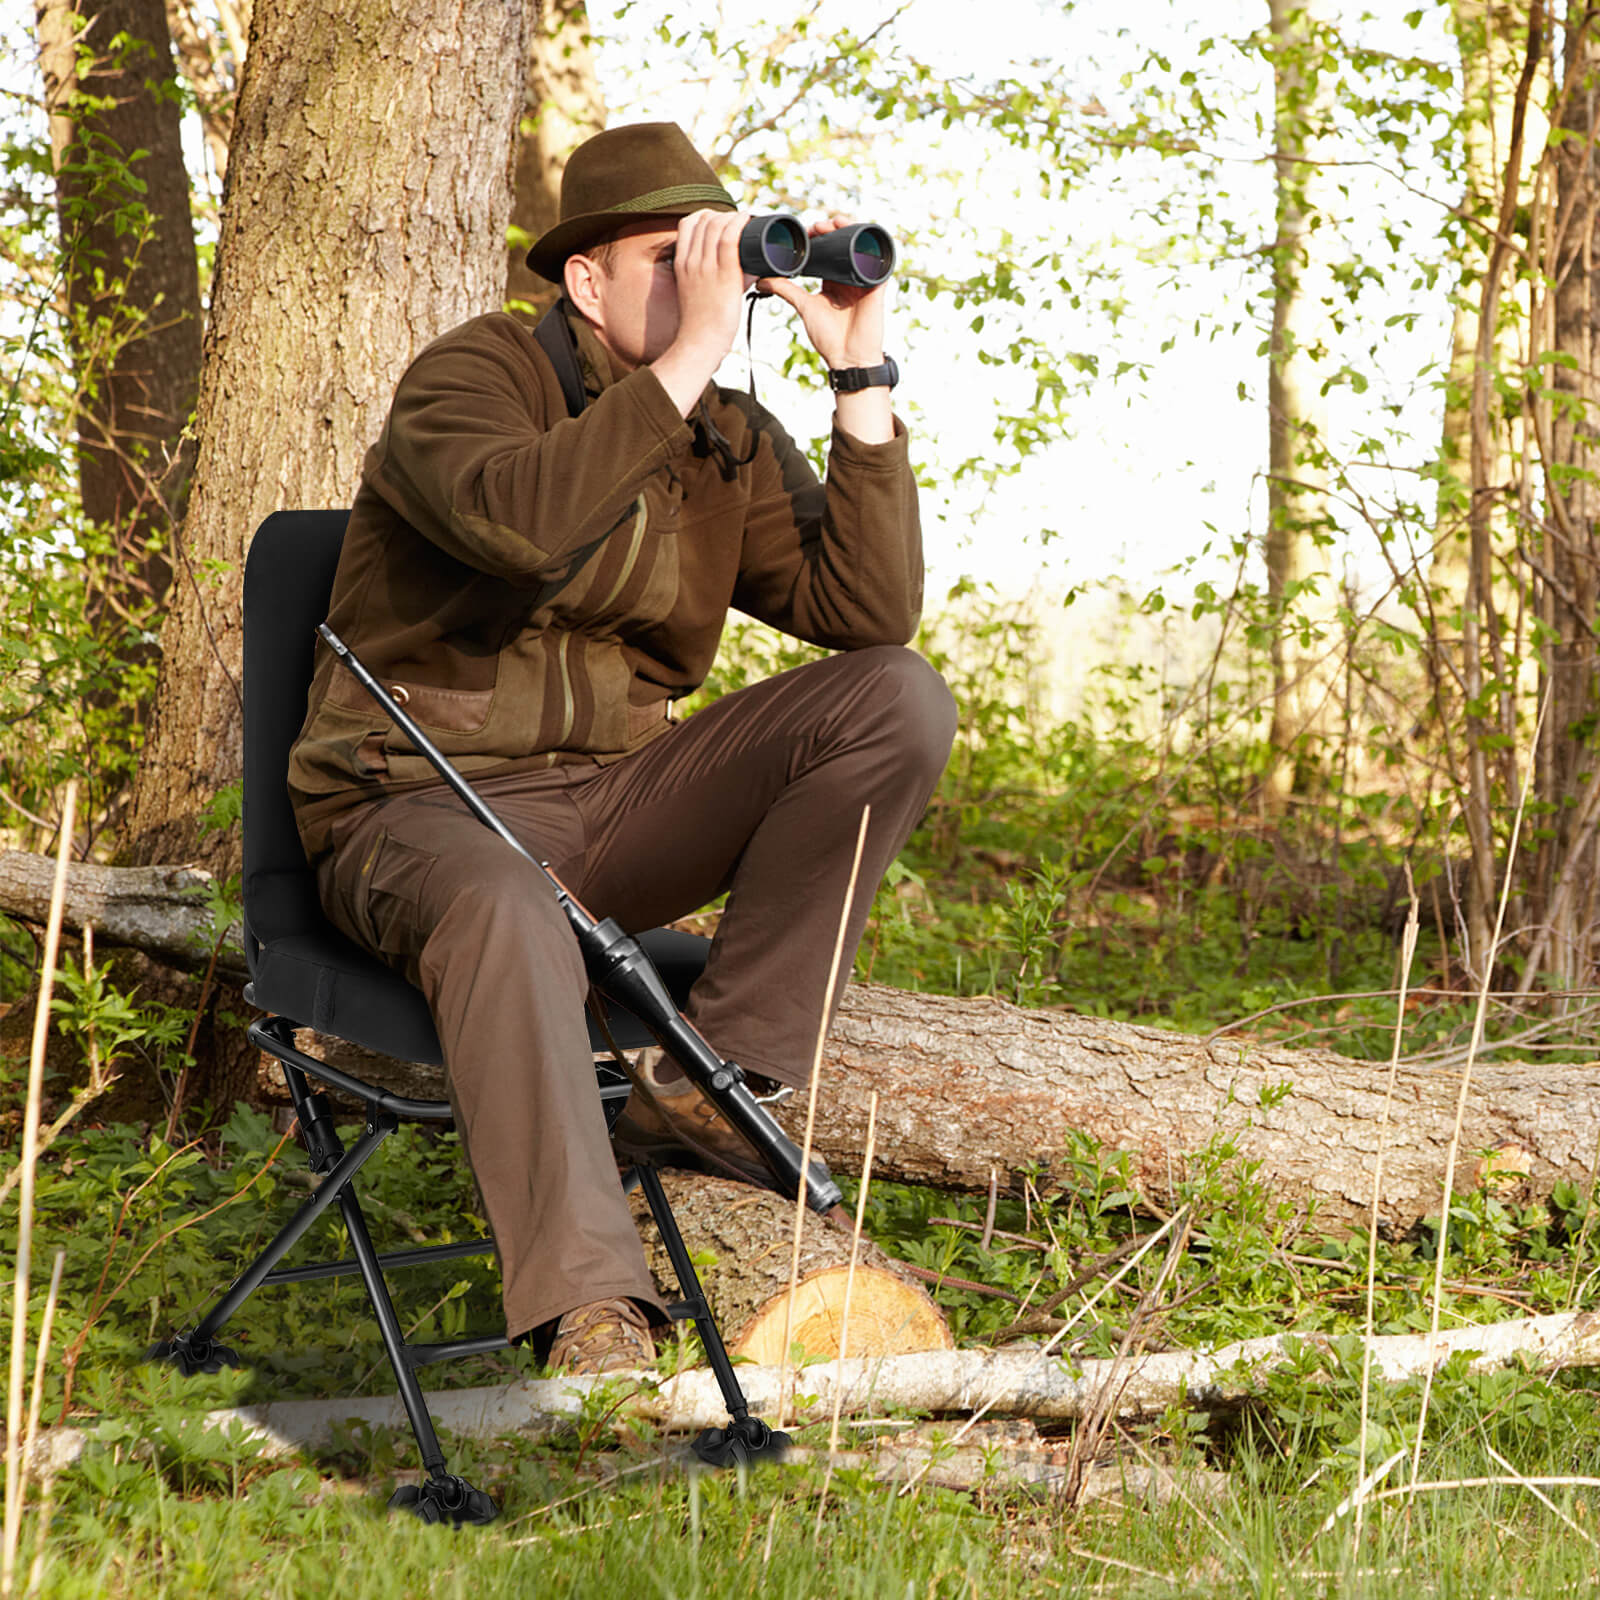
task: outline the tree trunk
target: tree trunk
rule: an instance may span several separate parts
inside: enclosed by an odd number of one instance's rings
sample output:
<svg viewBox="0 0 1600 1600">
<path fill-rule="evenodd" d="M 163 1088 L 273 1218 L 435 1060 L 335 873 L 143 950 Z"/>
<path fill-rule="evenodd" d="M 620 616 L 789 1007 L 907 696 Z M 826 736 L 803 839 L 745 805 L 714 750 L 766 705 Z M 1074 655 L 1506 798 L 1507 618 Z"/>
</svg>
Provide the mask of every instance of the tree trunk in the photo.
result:
<svg viewBox="0 0 1600 1600">
<path fill-rule="evenodd" d="M 527 34 L 524 8 L 504 0 L 468 0 L 444 10 L 426 0 L 258 0 L 239 98 L 197 415 L 200 441 L 193 493 L 182 537 L 183 574 L 165 623 L 154 722 L 134 793 L 123 853 L 136 863 L 188 859 L 229 868 L 236 845 L 201 836 L 197 816 L 213 794 L 240 776 L 240 592 L 245 551 L 254 528 L 272 509 L 349 504 L 364 450 L 377 436 L 399 375 L 421 346 L 461 320 L 500 305 L 513 133 L 521 98 Z"/>
<path fill-rule="evenodd" d="M 1595 682 L 1600 660 L 1594 632 L 1600 613 L 1600 252 L 1600 183 L 1594 171 L 1595 141 L 1600 135 L 1600 16 L 1594 7 L 1569 5 L 1560 127 L 1566 136 L 1549 152 L 1555 192 L 1546 255 L 1550 285 L 1547 308 L 1555 350 L 1571 361 L 1548 368 L 1552 396 L 1544 417 L 1546 504 L 1536 602 L 1544 632 L 1543 677 L 1548 703 L 1536 756 L 1534 783 L 1545 817 L 1528 879 L 1532 920 L 1540 928 L 1525 972 L 1525 987 L 1540 979 L 1558 988 L 1586 988 L 1592 981 L 1600 946 L 1596 924 L 1600 785 L 1596 759 L 1600 701 Z"/>
<path fill-rule="evenodd" d="M 114 562 L 89 606 L 96 622 L 166 593 L 172 570 L 158 543 L 170 532 L 168 511 L 181 501 L 180 438 L 190 419 L 199 375 L 202 312 L 172 52 L 162 0 L 39 0 L 38 21 L 55 172 L 70 338 L 75 365 L 81 503 L 86 517 L 111 532 Z"/>
<path fill-rule="evenodd" d="M 1545 0 L 1530 0 L 1494 225 L 1480 291 L 1470 389 L 1470 464 L 1466 585 L 1462 604 L 1459 680 L 1463 699 L 1464 769 L 1456 780 L 1470 855 L 1464 911 L 1466 931 L 1465 965 L 1475 981 L 1485 981 L 1497 954 L 1493 944 L 1500 842 L 1497 816 L 1515 808 L 1517 793 L 1517 714 L 1518 666 L 1508 649 L 1497 593 L 1493 479 L 1498 458 L 1495 427 L 1495 348 L 1509 268 L 1533 95 L 1544 62 Z"/>
<path fill-rule="evenodd" d="M 1468 572 L 1468 516 L 1474 493 L 1471 471 L 1472 394 L 1483 284 L 1504 184 L 1514 183 L 1519 209 L 1529 203 L 1548 132 L 1543 107 L 1549 85 L 1543 62 L 1527 96 L 1517 172 L 1508 172 L 1517 81 L 1524 64 L 1532 0 L 1451 0 L 1451 17 L 1461 63 L 1466 181 L 1461 210 L 1465 219 L 1457 254 L 1460 282 L 1454 302 L 1450 370 L 1443 424 L 1436 534 L 1429 577 L 1436 614 L 1436 649 L 1459 649 L 1460 613 L 1466 599 Z M 1491 394 L 1488 482 L 1477 489 L 1492 500 L 1491 537 L 1498 551 L 1516 547 L 1510 524 L 1526 482 L 1522 470 L 1526 431 L 1521 417 Z M 1527 307 L 1525 286 L 1518 289 L 1518 314 L 1491 331 L 1491 346 L 1496 371 L 1509 377 L 1523 365 Z"/>
<path fill-rule="evenodd" d="M 1193 1156 L 1226 1142 L 1280 1200 L 1315 1208 L 1312 1227 L 1337 1233 L 1365 1228 L 1371 1201 L 1375 1154 L 1384 1151 L 1380 1221 L 1401 1232 L 1438 1210 L 1459 1085 L 1456 1072 L 1401 1067 L 1387 1136 L 1381 1130 L 1387 1069 L 1327 1052 L 1261 1046 L 1230 1038 L 1215 1040 L 1070 1014 L 1023 1011 L 997 999 L 962 1000 L 854 985 L 848 992 L 825 1056 L 816 1152 L 845 1173 L 859 1166 L 871 1091 L 880 1093 L 877 1175 L 977 1193 L 987 1187 L 992 1166 L 1018 1191 L 1030 1169 L 1040 1190 L 1073 1174 L 1062 1158 L 1086 1135 L 1106 1150 L 1129 1152 L 1132 1177 L 1148 1200 L 1171 1207 Z M 1462 1132 L 1462 1150 L 1494 1153 L 1486 1166 L 1505 1183 L 1542 1196 L 1562 1177 L 1586 1188 L 1600 1119 L 1600 1066 L 1479 1065 L 1474 1070 Z M 1468 1163 L 1464 1184 L 1480 1176 Z"/>
<path fill-rule="evenodd" d="M 553 304 L 560 291 L 526 266 L 525 257 L 530 244 L 559 220 L 560 185 L 567 159 L 578 144 L 605 127 L 605 107 L 596 76 L 584 0 L 539 0 L 536 19 L 531 29 L 524 112 L 519 130 L 505 292 L 508 307 L 536 318 Z"/>
<path fill-rule="evenodd" d="M 1324 0 L 1270 0 L 1275 99 L 1277 231 L 1273 249 L 1273 324 L 1269 349 L 1269 466 L 1266 566 L 1275 622 L 1272 647 L 1273 707 L 1270 742 L 1274 760 L 1264 791 L 1269 806 L 1279 807 L 1297 785 L 1296 768 L 1314 760 L 1335 726 L 1338 594 L 1330 554 L 1335 531 L 1328 498 L 1328 408 L 1322 393 L 1333 332 L 1330 256 L 1334 246 L 1334 189 L 1320 164 L 1330 155 L 1333 102 L 1331 72 L 1319 71 Z"/>
</svg>

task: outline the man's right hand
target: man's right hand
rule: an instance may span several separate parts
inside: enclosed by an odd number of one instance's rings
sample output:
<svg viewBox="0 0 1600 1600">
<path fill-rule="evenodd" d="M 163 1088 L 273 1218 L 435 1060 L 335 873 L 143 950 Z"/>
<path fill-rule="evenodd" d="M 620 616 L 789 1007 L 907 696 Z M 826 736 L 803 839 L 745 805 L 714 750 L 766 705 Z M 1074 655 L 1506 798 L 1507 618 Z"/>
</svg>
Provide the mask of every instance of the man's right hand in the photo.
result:
<svg viewBox="0 0 1600 1600">
<path fill-rule="evenodd" d="M 707 210 L 694 213 L 680 220 L 673 266 L 677 292 L 677 332 L 670 347 L 650 365 L 682 416 L 688 417 L 737 337 L 746 279 L 738 260 L 738 240 L 748 215 Z"/>
</svg>

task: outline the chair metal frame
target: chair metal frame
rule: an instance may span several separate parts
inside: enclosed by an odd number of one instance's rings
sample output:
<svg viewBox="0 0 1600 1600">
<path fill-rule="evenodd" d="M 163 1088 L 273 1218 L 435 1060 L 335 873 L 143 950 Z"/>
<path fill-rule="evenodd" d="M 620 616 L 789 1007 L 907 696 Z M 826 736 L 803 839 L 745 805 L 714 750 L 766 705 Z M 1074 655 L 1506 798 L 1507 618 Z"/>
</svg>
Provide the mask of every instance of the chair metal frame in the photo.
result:
<svg viewBox="0 0 1600 1600">
<path fill-rule="evenodd" d="M 335 513 L 278 513 L 259 530 L 246 568 L 246 868 L 243 887 L 247 959 L 253 976 L 244 997 L 270 1013 L 250 1026 L 247 1037 L 281 1065 L 311 1169 L 321 1180 L 263 1251 L 196 1323 L 151 1347 L 150 1358 L 170 1362 L 186 1375 L 243 1364 L 237 1351 L 220 1342 L 219 1334 L 259 1287 L 357 1275 L 363 1282 L 427 1476 L 420 1485 L 401 1487 L 389 1502 L 430 1522 L 484 1523 L 498 1513 L 489 1494 L 449 1471 L 417 1373 L 432 1363 L 509 1348 L 505 1334 L 480 1334 L 434 1344 L 406 1341 L 386 1282 L 386 1271 L 493 1252 L 490 1239 L 380 1253 L 374 1243 L 354 1185 L 358 1173 L 403 1121 L 451 1122 L 451 1104 L 396 1095 L 300 1051 L 293 1036 L 300 1025 L 351 1038 L 321 1015 L 300 1019 L 281 1003 L 285 987 L 266 964 L 274 942 L 257 938 L 253 884 L 265 876 L 251 871 L 252 793 L 267 824 L 282 827 L 282 795 L 263 791 L 250 740 L 251 575 L 278 536 L 298 537 L 304 551 L 333 536 Z M 752 1415 L 655 1168 L 638 1163 L 623 1181 L 642 1188 L 676 1276 L 680 1297 L 666 1308 L 675 1320 L 693 1320 L 729 1411 L 728 1427 L 707 1429 L 692 1444 L 697 1457 L 712 1465 L 733 1465 L 780 1457 L 789 1440 Z M 367 994 L 392 992 L 412 1004 L 420 998 L 400 974 L 378 966 L 333 932 L 301 885 L 289 921 L 298 935 L 313 933 L 311 956 L 295 951 L 301 985 L 315 980 L 314 1013 L 324 1010 L 324 982 L 342 975 L 316 965 L 320 948 L 351 958 Z M 290 1266 L 280 1263 L 336 1202 L 350 1244 L 349 1256 Z M 611 1001 L 589 1027 L 595 1056 L 612 1045 L 633 1049 L 657 1035 L 626 1009 Z M 639 940 L 643 955 L 665 961 L 669 981 L 656 985 L 680 1004 L 695 961 L 684 959 L 684 936 L 657 930 Z M 596 1059 L 597 1087 L 610 1127 L 628 1098 L 631 1083 L 612 1061 Z M 335 1126 L 335 1106 L 314 1080 L 365 1107 L 364 1130 L 348 1149 Z M 308 615 L 324 616 L 332 569 L 322 548 L 324 585 L 313 578 L 294 603 Z M 308 684 L 312 641 L 308 628 L 303 663 Z M 387 1042 L 357 1037 L 355 1042 L 382 1049 Z"/>
</svg>

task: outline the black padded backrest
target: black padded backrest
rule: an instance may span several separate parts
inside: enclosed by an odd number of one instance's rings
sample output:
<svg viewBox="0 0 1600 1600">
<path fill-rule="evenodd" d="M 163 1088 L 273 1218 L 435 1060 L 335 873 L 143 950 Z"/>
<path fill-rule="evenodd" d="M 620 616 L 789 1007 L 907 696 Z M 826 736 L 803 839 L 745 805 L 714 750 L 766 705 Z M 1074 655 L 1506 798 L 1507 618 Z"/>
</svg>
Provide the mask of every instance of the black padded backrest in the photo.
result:
<svg viewBox="0 0 1600 1600">
<path fill-rule="evenodd" d="M 318 624 L 326 619 L 348 511 L 282 511 L 269 516 L 257 531 L 247 554 L 243 588 L 243 899 L 248 955 L 254 960 L 253 944 L 326 928 L 313 874 L 300 843 L 287 791 L 287 756 L 304 720 Z"/>
</svg>

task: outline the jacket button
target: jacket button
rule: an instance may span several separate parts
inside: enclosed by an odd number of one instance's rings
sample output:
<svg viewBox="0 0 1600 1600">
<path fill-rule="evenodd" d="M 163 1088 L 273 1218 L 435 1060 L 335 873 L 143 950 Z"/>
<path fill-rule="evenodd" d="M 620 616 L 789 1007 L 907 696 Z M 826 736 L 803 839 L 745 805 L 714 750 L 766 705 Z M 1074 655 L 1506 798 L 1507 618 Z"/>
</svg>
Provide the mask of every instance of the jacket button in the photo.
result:
<svg viewBox="0 0 1600 1600">
<path fill-rule="evenodd" d="M 411 697 L 406 687 L 402 684 L 397 683 L 390 686 L 389 693 L 396 703 L 403 707 L 409 703 Z"/>
</svg>

